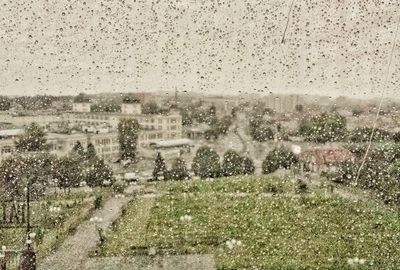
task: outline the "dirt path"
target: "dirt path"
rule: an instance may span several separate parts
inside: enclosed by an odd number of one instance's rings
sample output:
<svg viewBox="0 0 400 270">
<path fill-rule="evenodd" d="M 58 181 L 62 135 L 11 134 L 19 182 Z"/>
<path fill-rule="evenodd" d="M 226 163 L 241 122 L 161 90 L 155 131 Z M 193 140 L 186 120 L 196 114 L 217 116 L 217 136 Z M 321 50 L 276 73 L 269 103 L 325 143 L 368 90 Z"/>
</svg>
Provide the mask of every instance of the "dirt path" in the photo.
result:
<svg viewBox="0 0 400 270">
<path fill-rule="evenodd" d="M 39 262 L 38 270 L 81 270 L 88 259 L 88 255 L 91 250 L 94 250 L 97 245 L 99 240 L 97 228 L 106 228 L 111 225 L 112 222 L 117 219 L 120 215 L 121 208 L 129 202 L 133 197 L 116 198 L 114 197 L 105 202 L 104 207 L 94 212 L 92 217 L 102 218 L 101 222 L 86 221 L 79 225 L 75 234 L 67 238 L 56 251 L 41 262 Z"/>
</svg>

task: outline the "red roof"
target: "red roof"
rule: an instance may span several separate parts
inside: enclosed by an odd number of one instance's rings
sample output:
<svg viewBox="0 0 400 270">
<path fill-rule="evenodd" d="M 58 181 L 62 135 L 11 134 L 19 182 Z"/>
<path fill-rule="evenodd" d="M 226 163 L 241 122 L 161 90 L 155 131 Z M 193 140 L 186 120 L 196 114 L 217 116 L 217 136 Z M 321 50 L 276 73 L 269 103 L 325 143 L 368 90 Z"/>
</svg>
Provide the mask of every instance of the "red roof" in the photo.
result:
<svg viewBox="0 0 400 270">
<path fill-rule="evenodd" d="M 349 150 L 345 149 L 340 149 L 334 148 L 336 149 L 330 148 L 332 149 L 313 149 L 306 152 L 305 152 L 307 156 L 311 156 L 314 157 L 313 162 L 318 165 L 334 165 L 346 162 L 353 162 L 354 160 L 354 156 Z"/>
</svg>

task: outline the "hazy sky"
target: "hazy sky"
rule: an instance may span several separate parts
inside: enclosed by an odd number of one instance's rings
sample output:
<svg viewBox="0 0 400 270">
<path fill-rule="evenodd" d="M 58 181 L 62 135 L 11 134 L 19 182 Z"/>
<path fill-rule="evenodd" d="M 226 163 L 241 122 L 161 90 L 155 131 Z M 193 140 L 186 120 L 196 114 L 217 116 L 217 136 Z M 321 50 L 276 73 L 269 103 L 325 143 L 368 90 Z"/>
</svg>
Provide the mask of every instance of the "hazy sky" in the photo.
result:
<svg viewBox="0 0 400 270">
<path fill-rule="evenodd" d="M 287 29 L 285 43 L 281 43 L 290 7 L 292 1 L 242 0 L 178 0 L 174 1 L 158 0 L 138 0 L 134 1 L 110 0 L 103 1 L 83 0 L 60 1 L 56 0 L 2 0 L 0 7 L 0 94 L 74 94 L 85 91 L 89 93 L 169 90 L 192 91 L 223 94 L 269 92 L 291 92 L 326 95 L 377 96 L 382 90 L 395 30 L 400 13 L 400 8 L 396 1 L 362 0 L 295 0 Z M 396 45 L 393 57 L 393 63 L 390 73 L 390 87 L 386 91 L 386 96 L 396 96 L 400 91 L 400 46 Z"/>
</svg>

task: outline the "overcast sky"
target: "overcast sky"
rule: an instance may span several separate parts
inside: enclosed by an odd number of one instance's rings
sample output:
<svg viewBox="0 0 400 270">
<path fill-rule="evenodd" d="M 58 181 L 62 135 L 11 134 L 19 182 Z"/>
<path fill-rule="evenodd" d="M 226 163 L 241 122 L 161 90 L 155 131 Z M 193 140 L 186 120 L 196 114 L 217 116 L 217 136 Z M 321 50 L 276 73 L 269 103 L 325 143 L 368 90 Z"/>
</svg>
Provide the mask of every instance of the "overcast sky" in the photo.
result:
<svg viewBox="0 0 400 270">
<path fill-rule="evenodd" d="M 379 96 L 383 89 L 391 49 L 400 9 L 396 1 L 350 0 L 339 1 L 325 0 L 294 0 L 294 5 L 290 16 L 284 43 L 281 42 L 286 25 L 291 1 L 243 0 L 183 0 L 169 1 L 163 0 L 109 1 L 79 0 L 62 1 L 54 0 L 17 0 L 2 0 L 0 7 L 0 94 L 67 94 L 109 92 L 124 92 L 169 90 L 192 91 L 221 94 L 269 92 L 280 93 L 299 93 L 364 97 Z M 386 96 L 395 96 L 400 90 L 400 46 L 396 45 L 389 77 L 389 88 L 385 90 Z"/>
</svg>

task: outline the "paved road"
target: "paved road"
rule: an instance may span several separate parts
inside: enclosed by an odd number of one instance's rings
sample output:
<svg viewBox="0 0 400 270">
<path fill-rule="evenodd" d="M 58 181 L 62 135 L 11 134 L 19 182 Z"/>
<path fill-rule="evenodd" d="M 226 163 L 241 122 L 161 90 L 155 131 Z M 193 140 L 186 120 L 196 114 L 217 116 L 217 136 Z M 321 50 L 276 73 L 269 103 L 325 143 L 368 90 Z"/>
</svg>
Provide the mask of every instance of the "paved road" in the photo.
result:
<svg viewBox="0 0 400 270">
<path fill-rule="evenodd" d="M 80 270 L 84 269 L 83 266 L 88 258 L 88 255 L 90 251 L 95 249 L 99 240 L 97 228 L 106 228 L 111 225 L 112 222 L 117 219 L 120 215 L 121 208 L 129 202 L 132 197 L 126 197 L 124 198 L 112 198 L 105 202 L 104 207 L 94 212 L 93 217 L 103 218 L 101 222 L 86 221 L 79 225 L 75 234 L 67 238 L 56 251 L 41 262 L 39 262 L 38 270 Z"/>
</svg>

